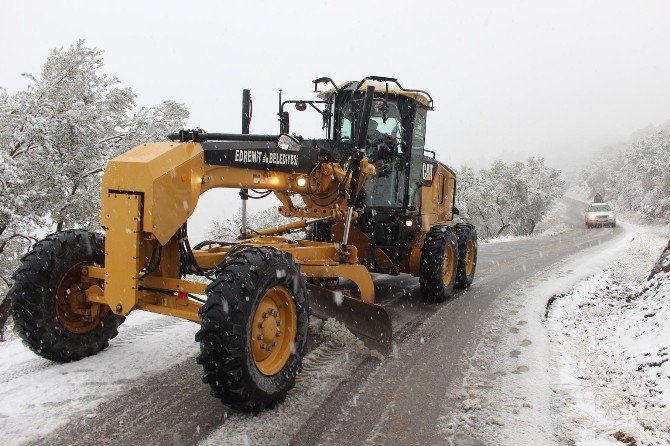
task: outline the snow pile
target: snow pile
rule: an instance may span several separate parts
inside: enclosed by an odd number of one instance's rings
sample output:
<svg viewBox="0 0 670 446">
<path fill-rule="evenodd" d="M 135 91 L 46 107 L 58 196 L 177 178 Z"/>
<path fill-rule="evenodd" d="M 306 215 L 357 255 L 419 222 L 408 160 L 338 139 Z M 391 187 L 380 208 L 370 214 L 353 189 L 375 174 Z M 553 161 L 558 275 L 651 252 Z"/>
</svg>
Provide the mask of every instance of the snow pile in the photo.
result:
<svg viewBox="0 0 670 446">
<path fill-rule="evenodd" d="M 667 247 L 650 277 L 640 281 L 641 272 L 635 267 L 639 262 L 638 254 L 619 258 L 613 266 L 581 283 L 569 293 L 551 300 L 547 310 L 550 334 L 556 346 L 559 370 L 556 390 L 559 398 L 564 398 L 567 405 L 564 416 L 574 428 L 571 436 L 579 444 L 609 443 L 615 440 L 629 444 L 670 444 L 670 246 Z M 626 276 L 637 275 L 637 280 Z"/>
<path fill-rule="evenodd" d="M 362 345 L 362 341 L 358 340 L 353 333 L 348 330 L 344 325 L 333 318 L 329 318 L 324 323 L 320 334 L 325 338 L 341 346 L 357 346 Z"/>
</svg>

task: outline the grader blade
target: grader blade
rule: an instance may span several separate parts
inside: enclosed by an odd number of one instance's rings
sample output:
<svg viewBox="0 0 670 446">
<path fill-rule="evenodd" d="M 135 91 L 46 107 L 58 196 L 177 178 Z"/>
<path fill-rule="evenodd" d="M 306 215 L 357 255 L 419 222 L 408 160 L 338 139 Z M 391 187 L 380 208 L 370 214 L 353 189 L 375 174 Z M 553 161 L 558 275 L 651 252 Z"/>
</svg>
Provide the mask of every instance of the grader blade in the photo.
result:
<svg viewBox="0 0 670 446">
<path fill-rule="evenodd" d="M 310 308 L 312 315 L 324 319 L 333 318 L 339 321 L 368 347 L 384 354 L 390 353 L 392 346 L 392 323 L 389 315 L 383 306 L 375 304 L 370 304 L 336 291 L 332 291 L 312 284 L 307 284 Z"/>
</svg>

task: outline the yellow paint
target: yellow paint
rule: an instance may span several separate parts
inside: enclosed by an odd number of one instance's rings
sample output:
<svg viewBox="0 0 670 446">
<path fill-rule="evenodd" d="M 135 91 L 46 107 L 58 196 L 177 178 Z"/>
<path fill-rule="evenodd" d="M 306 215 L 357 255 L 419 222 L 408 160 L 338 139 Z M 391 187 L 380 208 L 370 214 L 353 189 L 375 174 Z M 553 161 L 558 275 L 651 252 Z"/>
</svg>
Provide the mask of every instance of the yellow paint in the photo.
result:
<svg viewBox="0 0 670 446">
<path fill-rule="evenodd" d="M 141 199 L 140 195 L 124 193 L 110 193 L 105 197 L 106 211 L 111 214 L 105 221 L 106 226 L 105 249 L 104 297 L 110 307 L 117 314 L 126 315 L 134 308 L 137 298 L 137 282 L 141 266 L 139 260 L 140 249 Z"/>
<path fill-rule="evenodd" d="M 202 146 L 197 142 L 142 144 L 110 161 L 103 176 L 101 223 L 106 232 L 105 267 L 88 267 L 87 280 L 100 281 L 100 285 L 85 294 L 89 302 L 106 304 L 118 314 L 126 315 L 134 308 L 161 313 L 199 322 L 198 304 L 151 290 L 204 294 L 205 284 L 179 278 L 179 253 L 176 233 L 192 214 L 202 193 L 213 188 L 247 188 L 272 190 L 282 203 L 279 212 L 288 217 L 300 217 L 300 221 L 265 230 L 240 244 L 270 247 L 289 252 L 300 266 L 300 271 L 308 277 L 342 277 L 352 280 L 358 287 L 362 301 L 374 303 L 374 286 L 369 272 L 365 267 L 367 259 L 367 245 L 354 227 L 350 233 L 353 241 L 348 252 L 342 252 L 336 244 L 305 241 L 290 241 L 277 235 L 305 227 L 307 218 L 331 217 L 336 223 L 345 220 L 348 197 L 339 195 L 338 186 L 347 173 L 338 165 L 322 165 L 309 176 L 269 171 L 205 165 Z M 399 271 L 418 275 L 420 254 L 425 234 L 434 224 L 452 225 L 453 174 L 439 164 L 432 186 L 422 186 L 421 230 L 410 248 L 410 257 L 400 260 Z M 230 247 L 214 247 L 193 252 L 202 268 L 210 268 L 222 263 Z M 367 176 L 375 174 L 375 167 L 364 158 L 361 163 L 360 191 Z M 161 254 L 160 262 L 152 272 L 142 272 L 159 245 Z M 307 195 L 308 186 L 316 194 L 329 196 L 324 202 L 335 200 L 330 206 L 322 206 Z M 391 260 L 380 250 L 376 250 L 374 259 L 384 268 L 392 268 Z M 295 206 L 292 196 L 300 194 L 306 206 Z M 436 185 L 437 177 L 444 180 Z"/>
<path fill-rule="evenodd" d="M 272 376 L 281 371 L 290 357 L 297 333 L 297 310 L 291 292 L 283 286 L 275 286 L 266 291 L 259 302 L 253 318 L 250 341 L 253 359 L 256 366 L 261 373 L 267 376 Z"/>
</svg>

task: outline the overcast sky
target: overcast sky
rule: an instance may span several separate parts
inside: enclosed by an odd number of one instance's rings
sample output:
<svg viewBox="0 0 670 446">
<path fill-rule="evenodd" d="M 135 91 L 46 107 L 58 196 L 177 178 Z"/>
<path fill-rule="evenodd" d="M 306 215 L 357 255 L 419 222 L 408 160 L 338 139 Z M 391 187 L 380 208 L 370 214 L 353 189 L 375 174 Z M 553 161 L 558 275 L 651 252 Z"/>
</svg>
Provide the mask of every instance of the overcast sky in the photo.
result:
<svg viewBox="0 0 670 446">
<path fill-rule="evenodd" d="M 485 165 L 494 158 L 521 159 L 531 154 L 545 156 L 556 168 L 583 159 L 588 152 L 625 137 L 638 128 L 670 119 L 670 1 L 497 1 L 489 2 L 351 1 L 238 1 L 234 2 L 110 1 L 5 1 L 0 19 L 0 84 L 11 93 L 26 85 L 21 72 L 37 73 L 52 48 L 69 45 L 80 38 L 105 51 L 105 70 L 136 91 L 140 105 L 153 105 L 170 98 L 185 103 L 191 112 L 190 125 L 213 131 L 240 131 L 241 89 L 250 87 L 254 101 L 253 133 L 277 133 L 277 89 L 282 88 L 286 97 L 311 97 L 312 79 L 328 75 L 337 81 L 354 80 L 370 74 L 397 77 L 404 86 L 428 90 L 435 99 L 435 111 L 429 116 L 427 146 L 448 164 Z M 292 112 L 292 130 L 307 136 L 318 136 L 316 114 Z"/>
</svg>

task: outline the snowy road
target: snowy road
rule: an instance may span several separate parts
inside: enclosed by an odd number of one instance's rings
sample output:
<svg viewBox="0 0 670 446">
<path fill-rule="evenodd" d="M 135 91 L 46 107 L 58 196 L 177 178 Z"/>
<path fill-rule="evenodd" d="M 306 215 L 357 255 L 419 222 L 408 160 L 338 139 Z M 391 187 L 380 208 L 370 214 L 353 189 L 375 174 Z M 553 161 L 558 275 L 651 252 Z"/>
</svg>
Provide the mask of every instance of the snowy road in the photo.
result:
<svg viewBox="0 0 670 446">
<path fill-rule="evenodd" d="M 180 444 L 201 442 L 205 444 L 444 444 L 449 433 L 444 426 L 451 407 L 457 407 L 463 381 L 475 355 L 481 332 L 493 311 L 528 279 L 567 261 L 571 256 L 618 238 L 625 232 L 621 229 L 586 230 L 583 226 L 583 204 L 566 198 L 555 225 L 567 230 L 556 235 L 481 245 L 475 285 L 443 304 L 424 304 L 418 292 L 418 280 L 408 276 L 375 278 L 378 299 L 387 305 L 394 321 L 395 353 L 382 361 L 366 354 L 353 345 L 345 347 L 328 340 L 338 334 L 322 329 L 319 345 L 308 354 L 300 380 L 280 408 L 255 416 L 229 411 L 208 394 L 208 388 L 200 382 L 201 369 L 195 362 L 198 347 L 192 337 L 197 328 L 194 324 L 151 315 L 131 316 L 107 351 L 74 364 L 57 365 L 38 358 L 13 340 L 0 347 L 0 358 L 11 356 L 11 361 L 0 366 L 0 427 L 6 444 Z M 526 323 L 511 311 L 491 338 L 503 344 L 514 330 Z"/>
</svg>

